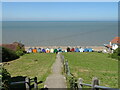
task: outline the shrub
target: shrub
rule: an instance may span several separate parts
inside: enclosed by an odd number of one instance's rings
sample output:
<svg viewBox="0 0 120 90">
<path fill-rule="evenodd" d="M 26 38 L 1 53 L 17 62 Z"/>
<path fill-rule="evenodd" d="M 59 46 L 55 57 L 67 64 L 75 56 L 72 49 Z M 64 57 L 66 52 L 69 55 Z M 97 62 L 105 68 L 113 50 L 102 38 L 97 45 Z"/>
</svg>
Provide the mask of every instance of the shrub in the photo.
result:
<svg viewBox="0 0 120 90">
<path fill-rule="evenodd" d="M 21 56 L 25 54 L 25 50 L 22 46 L 22 48 L 19 46 L 17 46 L 16 54 L 19 56 Z"/>
<path fill-rule="evenodd" d="M 9 49 L 4 47 L 2 47 L 2 62 L 4 62 L 12 60 L 19 58 L 19 57 L 15 52 L 15 51 Z"/>
<path fill-rule="evenodd" d="M 120 60 L 120 46 L 118 49 L 114 50 L 113 54 L 111 54 L 111 56 L 112 58 Z"/>
<path fill-rule="evenodd" d="M 8 90 L 10 88 L 11 76 L 9 72 L 5 69 L 2 67 L 0 70 L 0 79 L 3 79 L 0 81 L 2 81 L 0 85 L 1 85 L 1 86 L 4 90 Z"/>
<path fill-rule="evenodd" d="M 16 51 L 16 55 L 19 56 L 25 55 L 23 54 L 25 53 L 21 50 L 17 50 L 19 51 Z"/>
</svg>

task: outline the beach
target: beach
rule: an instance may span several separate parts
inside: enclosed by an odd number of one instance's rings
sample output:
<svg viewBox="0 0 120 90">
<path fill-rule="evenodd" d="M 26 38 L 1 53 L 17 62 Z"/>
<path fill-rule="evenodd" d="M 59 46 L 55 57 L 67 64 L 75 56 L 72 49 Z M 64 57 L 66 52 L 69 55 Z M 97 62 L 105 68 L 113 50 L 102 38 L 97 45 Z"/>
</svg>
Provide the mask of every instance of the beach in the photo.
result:
<svg viewBox="0 0 120 90">
<path fill-rule="evenodd" d="M 56 49 L 60 47 L 61 48 L 63 49 L 61 50 L 66 50 L 67 47 L 74 48 L 78 47 L 77 48 L 83 47 L 81 48 L 91 48 L 95 51 L 102 51 L 106 48 L 103 46 L 25 46 L 25 48 L 26 52 L 29 48 L 56 48 Z"/>
</svg>

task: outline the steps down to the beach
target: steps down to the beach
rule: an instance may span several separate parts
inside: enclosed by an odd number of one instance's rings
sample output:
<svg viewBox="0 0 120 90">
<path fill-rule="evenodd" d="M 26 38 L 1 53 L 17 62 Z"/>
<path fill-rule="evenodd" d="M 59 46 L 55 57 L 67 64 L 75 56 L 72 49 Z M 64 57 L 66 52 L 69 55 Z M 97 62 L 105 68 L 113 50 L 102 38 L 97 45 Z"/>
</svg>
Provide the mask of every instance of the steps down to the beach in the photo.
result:
<svg viewBox="0 0 120 90">
<path fill-rule="evenodd" d="M 56 60 L 52 67 L 52 71 L 51 75 L 48 76 L 44 84 L 46 86 L 44 87 L 51 88 L 67 88 L 65 76 L 61 74 L 63 73 L 61 73 L 62 71 L 62 64 L 60 56 L 62 54 L 58 53 L 56 57 Z"/>
</svg>

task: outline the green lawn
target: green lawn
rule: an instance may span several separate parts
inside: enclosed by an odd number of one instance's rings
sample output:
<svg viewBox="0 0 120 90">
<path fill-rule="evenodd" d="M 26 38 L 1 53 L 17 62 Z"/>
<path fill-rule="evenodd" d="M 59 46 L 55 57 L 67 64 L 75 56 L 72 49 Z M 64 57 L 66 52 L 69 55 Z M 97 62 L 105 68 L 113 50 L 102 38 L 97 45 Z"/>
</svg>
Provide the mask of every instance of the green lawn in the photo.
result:
<svg viewBox="0 0 120 90">
<path fill-rule="evenodd" d="M 88 53 L 86 52 L 82 53 L 78 52 L 80 53 L 74 52 L 70 52 L 68 53 L 63 53 L 63 54 L 68 61 L 70 68 L 71 72 L 75 77 L 79 78 L 83 78 L 84 81 L 82 82 L 86 83 L 91 84 L 92 79 L 93 77 L 97 77 L 100 81 L 100 85 L 103 86 L 114 88 L 118 88 L 118 61 L 110 58 L 109 59 L 108 54 L 99 53 L 95 52 Z"/>
<path fill-rule="evenodd" d="M 47 53 L 33 53 L 29 54 L 25 54 L 25 55 L 20 57 L 19 59 L 12 61 L 8 62 L 11 64 L 7 65 L 4 66 L 11 75 L 12 77 L 21 76 L 30 76 L 28 77 L 32 78 L 36 76 L 38 79 L 38 81 L 45 81 L 46 77 L 51 73 L 51 67 L 52 65 L 55 61 L 56 56 L 55 54 Z"/>
</svg>

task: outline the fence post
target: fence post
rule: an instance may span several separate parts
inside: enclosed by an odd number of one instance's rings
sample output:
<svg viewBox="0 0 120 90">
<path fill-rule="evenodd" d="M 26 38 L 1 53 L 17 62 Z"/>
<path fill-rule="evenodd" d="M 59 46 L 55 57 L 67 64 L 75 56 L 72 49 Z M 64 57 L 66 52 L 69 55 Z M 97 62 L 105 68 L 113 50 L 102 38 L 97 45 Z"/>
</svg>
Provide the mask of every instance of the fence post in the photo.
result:
<svg viewBox="0 0 120 90">
<path fill-rule="evenodd" d="M 38 89 L 37 81 L 37 77 L 35 77 L 34 80 L 34 89 L 38 90 L 36 89 Z"/>
<path fill-rule="evenodd" d="M 68 71 L 67 68 L 68 64 L 66 59 L 65 64 L 65 69 L 66 75 Z"/>
<path fill-rule="evenodd" d="M 70 71 L 67 59 L 66 62 L 66 74 L 69 75 L 70 75 Z"/>
<path fill-rule="evenodd" d="M 25 82 L 26 90 L 30 90 L 30 79 L 31 78 L 27 77 L 25 79 L 26 84 Z"/>
<path fill-rule="evenodd" d="M 97 77 L 93 77 L 92 82 L 92 90 L 99 90 L 99 89 L 94 87 L 95 85 L 99 85 L 99 81 Z"/>
<path fill-rule="evenodd" d="M 64 65 L 64 56 L 62 54 L 62 62 Z"/>
<path fill-rule="evenodd" d="M 83 79 L 81 78 L 79 78 L 78 81 L 78 88 L 82 88 L 82 85 L 81 84 L 83 83 Z"/>
</svg>

